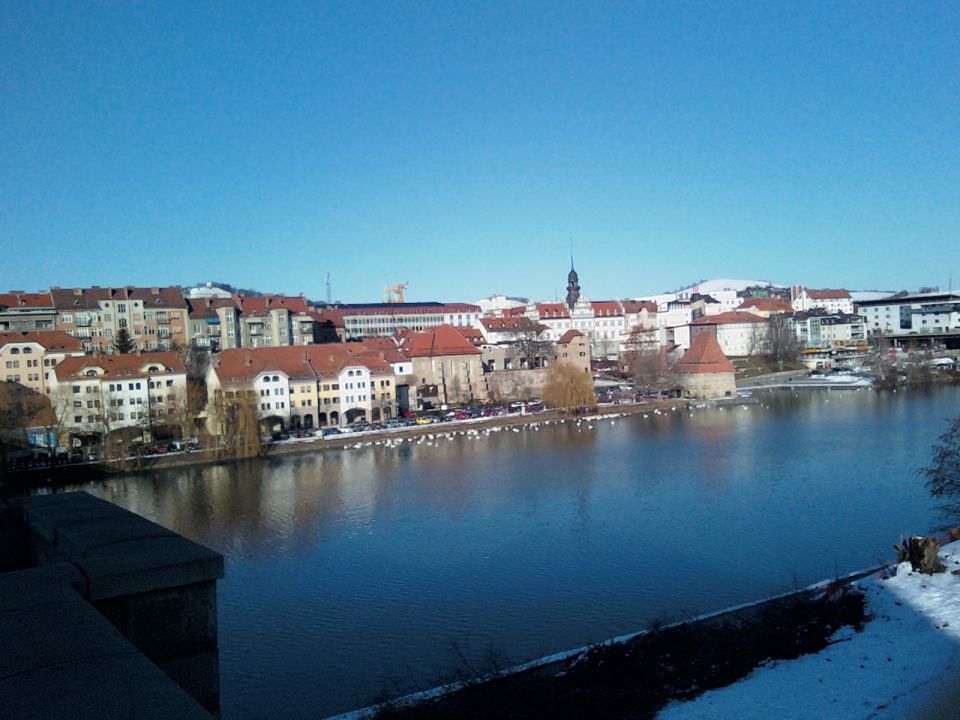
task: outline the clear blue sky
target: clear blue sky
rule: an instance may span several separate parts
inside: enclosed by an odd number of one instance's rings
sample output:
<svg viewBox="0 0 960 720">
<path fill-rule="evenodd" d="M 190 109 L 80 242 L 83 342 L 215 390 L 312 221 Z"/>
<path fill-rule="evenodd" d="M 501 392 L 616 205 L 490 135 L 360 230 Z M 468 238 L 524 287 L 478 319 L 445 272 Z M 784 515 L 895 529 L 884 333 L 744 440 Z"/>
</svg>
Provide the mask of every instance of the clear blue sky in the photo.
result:
<svg viewBox="0 0 960 720">
<path fill-rule="evenodd" d="M 960 283 L 960 3 L 597 2 L 86 3 L 13 1 L 0 4 L 0 287 L 33 290 L 51 285 L 187 284 L 207 278 L 322 299 L 325 273 L 331 272 L 335 299 L 377 302 L 384 286 L 406 279 L 411 299 L 471 300 L 496 292 L 546 298 L 563 291 L 571 238 L 585 295 L 596 299 L 654 293 L 706 277 L 746 277 L 853 289 L 946 286 L 951 271 Z"/>
</svg>

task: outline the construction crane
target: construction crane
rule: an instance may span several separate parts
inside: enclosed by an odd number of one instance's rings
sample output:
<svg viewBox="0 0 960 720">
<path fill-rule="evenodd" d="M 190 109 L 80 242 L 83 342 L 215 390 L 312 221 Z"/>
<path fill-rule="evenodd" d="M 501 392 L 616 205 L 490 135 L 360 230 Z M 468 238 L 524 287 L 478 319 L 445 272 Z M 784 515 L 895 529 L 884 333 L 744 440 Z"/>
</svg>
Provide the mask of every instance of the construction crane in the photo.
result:
<svg viewBox="0 0 960 720">
<path fill-rule="evenodd" d="M 384 303 L 404 303 L 404 293 L 409 284 L 410 283 L 404 281 L 392 286 L 384 288 Z"/>
</svg>

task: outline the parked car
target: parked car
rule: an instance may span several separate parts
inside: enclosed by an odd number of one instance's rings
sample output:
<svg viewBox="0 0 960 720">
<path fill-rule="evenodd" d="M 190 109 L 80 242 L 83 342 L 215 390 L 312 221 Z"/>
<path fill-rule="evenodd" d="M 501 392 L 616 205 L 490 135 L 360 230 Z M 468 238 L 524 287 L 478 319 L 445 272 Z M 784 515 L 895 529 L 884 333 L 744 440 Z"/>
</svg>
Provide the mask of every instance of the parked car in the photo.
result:
<svg viewBox="0 0 960 720">
<path fill-rule="evenodd" d="M 343 434 L 339 428 L 332 427 L 322 429 L 322 437 L 329 437 Z"/>
<path fill-rule="evenodd" d="M 307 429 L 299 429 L 296 433 L 296 438 L 305 438 L 312 437 L 313 433 Z"/>
<path fill-rule="evenodd" d="M 415 424 L 418 425 L 429 425 L 434 423 L 438 420 L 433 417 L 421 417 L 416 419 Z"/>
<path fill-rule="evenodd" d="M 289 440 L 291 436 L 285 432 L 274 432 L 271 439 L 275 442 Z"/>
</svg>

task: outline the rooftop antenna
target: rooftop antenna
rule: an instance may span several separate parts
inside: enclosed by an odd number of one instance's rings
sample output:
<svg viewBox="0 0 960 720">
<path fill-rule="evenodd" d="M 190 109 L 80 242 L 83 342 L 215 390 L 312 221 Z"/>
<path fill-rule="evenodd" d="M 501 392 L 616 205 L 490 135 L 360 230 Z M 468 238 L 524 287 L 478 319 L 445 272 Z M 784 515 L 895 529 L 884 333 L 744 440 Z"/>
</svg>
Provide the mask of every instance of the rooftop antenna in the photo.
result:
<svg viewBox="0 0 960 720">
<path fill-rule="evenodd" d="M 332 300 L 331 283 L 331 277 L 330 272 L 326 272 L 326 301 L 329 306 Z"/>
<path fill-rule="evenodd" d="M 572 238 L 569 239 L 570 245 L 570 252 L 571 266 L 571 270 L 575 269 L 574 268 L 574 265 L 573 248 Z"/>
</svg>

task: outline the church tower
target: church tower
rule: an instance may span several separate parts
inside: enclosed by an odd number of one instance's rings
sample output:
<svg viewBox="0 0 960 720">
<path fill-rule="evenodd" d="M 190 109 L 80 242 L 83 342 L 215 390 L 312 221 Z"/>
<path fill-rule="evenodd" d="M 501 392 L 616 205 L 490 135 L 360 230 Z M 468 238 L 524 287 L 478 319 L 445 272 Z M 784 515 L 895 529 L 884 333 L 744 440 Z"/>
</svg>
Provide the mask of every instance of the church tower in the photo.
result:
<svg viewBox="0 0 960 720">
<path fill-rule="evenodd" d="M 580 296 L 580 288 L 578 275 L 574 268 L 572 251 L 571 254 L 571 268 L 568 277 L 566 303 L 570 311 L 572 312 Z"/>
</svg>

